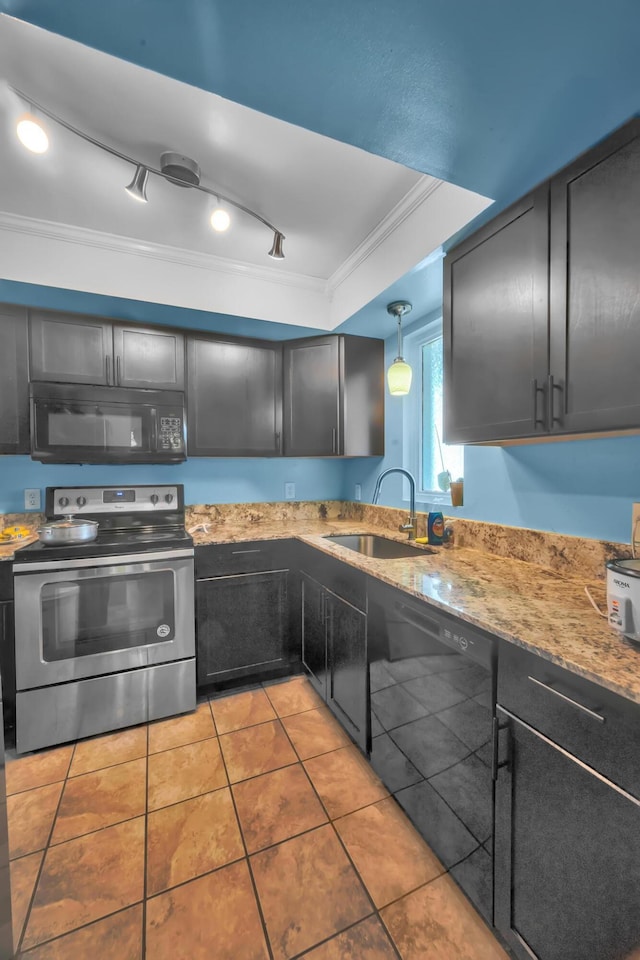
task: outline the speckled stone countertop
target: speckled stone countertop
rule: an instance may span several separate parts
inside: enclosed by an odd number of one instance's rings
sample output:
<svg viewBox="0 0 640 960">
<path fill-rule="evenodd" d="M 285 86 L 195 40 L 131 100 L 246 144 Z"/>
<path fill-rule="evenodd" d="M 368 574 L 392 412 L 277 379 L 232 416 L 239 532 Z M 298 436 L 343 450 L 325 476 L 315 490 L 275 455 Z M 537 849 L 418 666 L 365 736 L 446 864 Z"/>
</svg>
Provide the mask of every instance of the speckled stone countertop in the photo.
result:
<svg viewBox="0 0 640 960">
<path fill-rule="evenodd" d="M 195 544 L 227 543 L 241 541 L 295 538 L 362 571 L 510 642 L 514 643 L 640 704 L 640 650 L 619 637 L 594 610 L 583 591 L 588 586 L 595 600 L 605 608 L 605 584 L 601 581 L 570 579 L 532 563 L 500 557 L 467 547 L 445 546 L 430 553 L 421 551 L 416 557 L 393 560 L 372 559 L 324 539 L 327 535 L 366 532 L 404 541 L 405 536 L 359 521 L 335 519 L 299 521 L 242 522 L 211 524 L 208 533 L 194 532 Z"/>
</svg>

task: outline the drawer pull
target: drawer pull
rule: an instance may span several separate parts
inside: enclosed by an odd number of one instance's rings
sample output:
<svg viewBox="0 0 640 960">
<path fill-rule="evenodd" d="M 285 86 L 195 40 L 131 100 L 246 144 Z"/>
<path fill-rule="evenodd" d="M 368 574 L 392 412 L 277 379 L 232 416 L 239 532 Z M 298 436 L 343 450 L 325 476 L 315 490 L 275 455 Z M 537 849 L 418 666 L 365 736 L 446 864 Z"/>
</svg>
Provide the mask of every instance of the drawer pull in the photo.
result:
<svg viewBox="0 0 640 960">
<path fill-rule="evenodd" d="M 568 696 L 551 686 L 532 676 L 528 676 L 528 680 L 558 697 L 567 703 L 587 714 L 587 715 L 601 723 L 606 723 L 606 718 L 600 714 Z"/>
<path fill-rule="evenodd" d="M 254 548 L 256 549 L 236 550 L 231 551 L 232 555 L 253 554 L 262 552 L 261 548 Z"/>
</svg>

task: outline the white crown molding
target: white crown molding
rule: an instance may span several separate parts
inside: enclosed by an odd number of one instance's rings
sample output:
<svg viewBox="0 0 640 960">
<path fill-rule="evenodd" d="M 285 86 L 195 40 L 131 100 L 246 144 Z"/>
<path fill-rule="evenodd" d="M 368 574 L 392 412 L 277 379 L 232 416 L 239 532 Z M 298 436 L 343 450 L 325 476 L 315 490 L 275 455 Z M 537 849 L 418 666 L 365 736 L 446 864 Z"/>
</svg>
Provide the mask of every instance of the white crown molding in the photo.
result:
<svg viewBox="0 0 640 960">
<path fill-rule="evenodd" d="M 320 278 L 289 272 L 278 267 L 263 267 L 245 262 L 232 260 L 215 255 L 148 241 L 142 241 L 120 235 L 111 234 L 73 225 L 27 217 L 11 213 L 0 211 L 0 230 L 23 234 L 41 239 L 61 241 L 130 256 L 142 257 L 228 275 L 245 279 L 249 277 L 253 279 L 311 291 L 327 296 L 327 282 Z"/>
<path fill-rule="evenodd" d="M 359 268 L 372 254 L 379 247 L 397 230 L 400 225 L 415 213 L 442 184 L 442 181 L 425 174 L 386 215 L 340 266 L 336 269 L 327 282 L 327 290 L 330 300 L 341 284 Z"/>
</svg>

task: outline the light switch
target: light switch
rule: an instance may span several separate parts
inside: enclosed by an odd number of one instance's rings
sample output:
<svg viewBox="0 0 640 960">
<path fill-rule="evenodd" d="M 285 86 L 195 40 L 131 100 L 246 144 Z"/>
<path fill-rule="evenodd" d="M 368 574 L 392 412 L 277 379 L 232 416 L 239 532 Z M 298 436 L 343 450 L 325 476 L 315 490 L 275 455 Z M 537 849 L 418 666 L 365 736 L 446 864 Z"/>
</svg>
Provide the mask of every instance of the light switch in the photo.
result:
<svg viewBox="0 0 640 960">
<path fill-rule="evenodd" d="M 361 501 L 362 497 L 362 488 L 360 483 L 356 483 L 355 486 L 355 490 L 354 497 L 355 501 Z"/>
<path fill-rule="evenodd" d="M 295 499 L 295 483 L 291 482 L 287 482 L 285 485 L 285 499 L 291 500 Z"/>
</svg>

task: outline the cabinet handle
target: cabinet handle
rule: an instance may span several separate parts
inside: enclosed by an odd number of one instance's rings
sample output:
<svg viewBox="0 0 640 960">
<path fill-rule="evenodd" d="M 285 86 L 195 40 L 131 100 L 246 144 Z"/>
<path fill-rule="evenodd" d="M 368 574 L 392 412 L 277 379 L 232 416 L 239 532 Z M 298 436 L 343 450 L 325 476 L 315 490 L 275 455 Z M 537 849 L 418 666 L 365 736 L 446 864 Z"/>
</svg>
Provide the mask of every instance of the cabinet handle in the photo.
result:
<svg viewBox="0 0 640 960">
<path fill-rule="evenodd" d="M 492 719 L 492 761 L 491 765 L 492 773 L 492 779 L 496 782 L 498 775 L 498 770 L 503 767 L 508 766 L 510 762 L 510 739 L 508 743 L 507 759 L 499 761 L 499 751 L 500 733 L 505 730 L 509 731 L 509 723 L 501 724 L 498 717 L 494 716 Z"/>
<path fill-rule="evenodd" d="M 538 417 L 538 393 L 541 393 L 545 398 L 545 387 L 538 387 L 538 382 L 535 377 L 532 381 L 532 399 L 533 415 L 534 431 L 538 425 L 545 427 L 546 423 L 544 417 L 542 418 Z"/>
<path fill-rule="evenodd" d="M 110 356 L 107 355 L 105 359 L 106 363 L 106 384 L 110 386 L 110 376 L 111 360 Z"/>
<path fill-rule="evenodd" d="M 281 453 L 281 433 L 277 431 L 275 433 L 275 443 L 277 452 Z"/>
<path fill-rule="evenodd" d="M 116 361 L 116 381 L 118 386 L 122 385 L 121 384 L 120 367 L 120 356 L 117 356 Z"/>
<path fill-rule="evenodd" d="M 555 391 L 558 391 L 562 397 L 563 388 L 561 384 L 556 384 L 554 381 L 554 376 L 550 373 L 548 377 L 549 411 L 550 418 L 549 429 L 552 430 L 554 425 L 555 424 L 562 426 L 562 417 L 557 417 L 555 414 Z"/>
<path fill-rule="evenodd" d="M 552 686 L 532 676 L 526 678 L 533 683 L 539 686 L 558 697 L 567 703 L 583 712 L 600 723 L 606 723 L 606 718 L 599 713 L 591 709 L 583 704 L 564 694 Z"/>
<path fill-rule="evenodd" d="M 337 431 L 335 427 L 333 427 L 332 430 L 332 453 L 335 454 L 337 453 Z"/>
<path fill-rule="evenodd" d="M 236 550 L 231 551 L 232 555 L 249 554 L 261 553 L 263 551 L 259 548 L 252 549 Z"/>
</svg>

